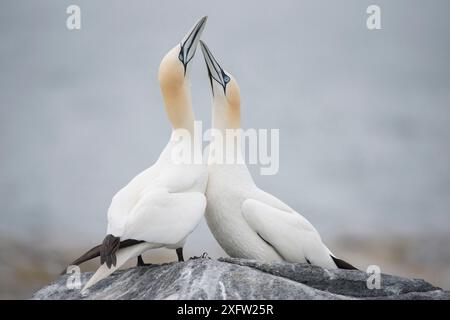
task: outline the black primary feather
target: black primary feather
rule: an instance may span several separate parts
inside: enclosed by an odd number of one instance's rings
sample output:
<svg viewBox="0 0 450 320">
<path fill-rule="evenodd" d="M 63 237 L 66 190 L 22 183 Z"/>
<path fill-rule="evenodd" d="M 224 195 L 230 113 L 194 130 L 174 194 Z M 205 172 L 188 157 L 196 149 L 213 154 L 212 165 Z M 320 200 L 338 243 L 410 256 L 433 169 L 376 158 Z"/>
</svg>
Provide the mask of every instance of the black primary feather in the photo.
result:
<svg viewBox="0 0 450 320">
<path fill-rule="evenodd" d="M 108 234 L 103 241 L 102 246 L 100 249 L 100 252 L 101 264 L 106 263 L 107 267 L 110 268 L 116 265 L 116 252 L 119 250 L 120 246 L 120 238 L 118 237 L 113 236 L 112 234 Z"/>
<path fill-rule="evenodd" d="M 103 243 L 92 248 L 68 265 L 79 265 L 85 262 L 100 256 L 101 258 Z M 136 240 L 132 239 L 127 239 L 120 242 L 119 247 L 120 249 L 136 245 L 143 242 L 143 241 Z M 67 270 L 66 269 L 61 272 L 61 274 L 65 274 Z"/>
<path fill-rule="evenodd" d="M 355 267 L 347 262 L 341 259 L 337 258 L 332 255 L 330 255 L 337 267 L 340 269 L 355 270 L 360 270 Z"/>
</svg>

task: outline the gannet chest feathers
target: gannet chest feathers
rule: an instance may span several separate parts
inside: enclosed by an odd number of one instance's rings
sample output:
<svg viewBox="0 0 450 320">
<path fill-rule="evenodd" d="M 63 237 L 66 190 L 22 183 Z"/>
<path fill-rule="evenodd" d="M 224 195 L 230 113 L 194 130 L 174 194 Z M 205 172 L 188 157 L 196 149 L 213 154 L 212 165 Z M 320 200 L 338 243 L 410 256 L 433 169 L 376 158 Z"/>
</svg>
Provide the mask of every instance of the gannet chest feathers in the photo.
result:
<svg viewBox="0 0 450 320">
<path fill-rule="evenodd" d="M 318 232 L 306 219 L 274 196 L 263 191 L 256 186 L 245 164 L 237 163 L 230 164 L 217 162 L 215 158 L 210 154 L 208 166 L 209 175 L 206 193 L 207 199 L 206 218 L 208 225 L 216 239 L 225 251 L 232 257 L 255 259 L 265 261 L 280 261 L 299 262 L 312 264 L 327 268 L 336 268 L 355 269 L 351 265 L 335 257 L 323 243 Z M 235 78 L 221 67 L 204 42 L 200 43 L 207 67 L 213 95 L 213 129 L 225 133 L 229 129 L 238 129 L 240 125 L 240 92 Z M 226 135 L 220 139 L 212 139 L 210 152 L 217 152 L 218 148 L 223 148 L 222 153 L 226 154 L 230 152 L 223 141 L 227 139 Z M 237 159 L 242 158 L 240 154 L 240 143 L 237 148 L 232 151 L 238 153 Z"/>
<path fill-rule="evenodd" d="M 110 274 L 131 258 L 138 257 L 138 266 L 143 264 L 141 254 L 147 250 L 162 247 L 176 249 L 179 261 L 183 261 L 182 249 L 187 237 L 199 223 L 204 214 L 206 203 L 205 192 L 207 180 L 207 168 L 205 164 L 192 162 L 182 163 L 174 161 L 172 153 L 173 149 L 186 141 L 174 140 L 175 132 L 184 129 L 191 134 L 190 139 L 196 139 L 193 137 L 194 117 L 188 80 L 190 65 L 206 22 L 206 16 L 198 21 L 180 43 L 167 53 L 161 63 L 159 71 L 159 81 L 166 112 L 173 128 L 173 132 L 167 145 L 154 165 L 139 174 L 114 196 L 108 211 L 108 222 L 107 235 L 102 244 L 92 249 L 71 264 L 79 264 L 100 255 L 101 265 L 82 290 L 85 290 Z"/>
</svg>

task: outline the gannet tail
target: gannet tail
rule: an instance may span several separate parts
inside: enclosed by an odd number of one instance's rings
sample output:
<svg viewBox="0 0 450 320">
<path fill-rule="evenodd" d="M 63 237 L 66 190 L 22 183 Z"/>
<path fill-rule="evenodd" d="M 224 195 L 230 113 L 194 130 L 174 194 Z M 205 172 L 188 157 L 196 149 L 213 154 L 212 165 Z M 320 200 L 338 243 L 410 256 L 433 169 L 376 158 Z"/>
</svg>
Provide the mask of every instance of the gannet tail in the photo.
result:
<svg viewBox="0 0 450 320">
<path fill-rule="evenodd" d="M 126 248 L 120 249 L 116 254 L 116 265 L 108 268 L 105 262 L 100 266 L 92 277 L 91 277 L 82 290 L 83 292 L 101 280 L 107 277 L 124 264 L 130 259 L 136 257 L 140 255 L 145 251 L 149 249 L 156 248 L 159 246 L 154 244 L 143 242 L 145 243 L 140 243 Z"/>
<path fill-rule="evenodd" d="M 60 273 L 61 275 L 66 274 L 67 270 L 69 266 L 79 265 L 82 263 L 100 256 L 100 250 L 102 245 L 97 245 L 89 250 L 81 256 L 75 260 L 73 261 Z"/>
<path fill-rule="evenodd" d="M 341 259 L 334 257 L 331 253 L 330 255 L 334 263 L 336 264 L 337 268 L 341 269 L 354 270 L 360 270 L 358 269 L 349 263 Z"/>
<path fill-rule="evenodd" d="M 79 265 L 85 262 L 100 256 L 100 252 L 102 247 L 102 243 L 92 248 L 75 260 L 71 262 L 68 266 Z M 126 248 L 144 242 L 142 241 L 131 239 L 127 239 L 122 241 L 121 240 L 119 248 Z M 67 268 L 65 268 L 61 273 L 61 275 L 66 274 L 67 270 Z"/>
</svg>

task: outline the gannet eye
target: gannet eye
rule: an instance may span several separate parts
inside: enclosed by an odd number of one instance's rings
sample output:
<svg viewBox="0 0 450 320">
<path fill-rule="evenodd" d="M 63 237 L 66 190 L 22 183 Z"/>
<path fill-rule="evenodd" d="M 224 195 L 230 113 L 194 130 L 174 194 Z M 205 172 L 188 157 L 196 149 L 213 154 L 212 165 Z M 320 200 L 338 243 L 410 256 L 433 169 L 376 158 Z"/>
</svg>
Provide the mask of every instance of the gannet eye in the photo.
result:
<svg viewBox="0 0 450 320">
<path fill-rule="evenodd" d="M 183 54 L 181 51 L 179 55 L 179 60 L 183 62 Z"/>
<path fill-rule="evenodd" d="M 225 75 L 224 78 L 224 82 L 227 83 L 231 80 L 230 79 L 229 77 Z"/>
</svg>

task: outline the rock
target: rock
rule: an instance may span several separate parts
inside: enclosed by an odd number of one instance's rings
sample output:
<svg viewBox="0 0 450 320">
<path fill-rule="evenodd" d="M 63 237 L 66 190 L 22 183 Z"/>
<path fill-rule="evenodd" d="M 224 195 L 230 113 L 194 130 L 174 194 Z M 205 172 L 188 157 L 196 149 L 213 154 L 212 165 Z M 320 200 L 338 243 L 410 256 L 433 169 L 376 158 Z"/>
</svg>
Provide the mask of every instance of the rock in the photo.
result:
<svg viewBox="0 0 450 320">
<path fill-rule="evenodd" d="M 320 267 L 301 264 L 281 263 L 273 263 L 269 264 L 251 260 L 244 260 L 228 258 L 221 258 L 220 261 L 232 263 L 250 267 L 278 276 L 302 283 L 312 288 L 337 294 L 342 295 L 359 298 L 380 297 L 399 295 L 414 292 L 428 292 L 440 289 L 420 279 L 411 279 L 383 274 L 381 274 L 381 288 L 377 290 L 370 290 L 367 286 L 367 280 L 370 275 L 361 271 L 354 271 L 338 269 L 328 270 Z"/>
<path fill-rule="evenodd" d="M 55 282 L 35 293 L 31 299 L 223 299 L 402 299 L 406 300 L 423 299 L 450 299 L 450 292 L 442 290 L 422 280 L 405 278 L 385 274 L 381 275 L 381 289 L 367 289 L 366 282 L 370 275 L 362 271 L 328 270 L 315 266 L 282 262 L 278 263 L 264 263 L 251 260 L 222 258 L 218 260 L 200 259 L 134 268 L 118 271 L 95 285 L 82 295 L 80 289 L 69 289 L 67 285 L 68 275 L 62 276 Z M 82 286 L 86 283 L 92 273 L 81 273 L 80 278 Z"/>
</svg>

